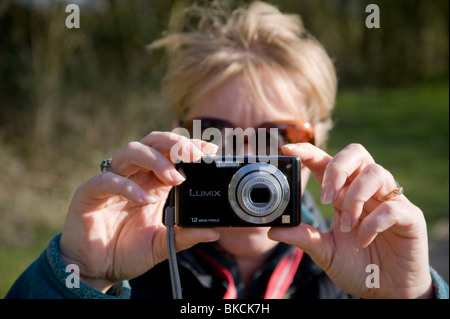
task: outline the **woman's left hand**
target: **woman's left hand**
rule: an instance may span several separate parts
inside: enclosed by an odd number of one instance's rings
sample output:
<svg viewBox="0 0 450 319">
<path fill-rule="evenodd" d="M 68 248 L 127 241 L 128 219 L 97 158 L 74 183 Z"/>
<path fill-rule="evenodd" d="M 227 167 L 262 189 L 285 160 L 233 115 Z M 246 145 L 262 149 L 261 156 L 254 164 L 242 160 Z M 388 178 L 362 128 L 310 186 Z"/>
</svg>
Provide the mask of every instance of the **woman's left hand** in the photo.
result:
<svg viewBox="0 0 450 319">
<path fill-rule="evenodd" d="M 431 298 L 434 293 L 429 269 L 427 231 L 426 223 L 422 211 L 412 203 L 402 194 L 391 197 L 384 201 L 374 197 L 383 197 L 395 190 L 398 186 L 391 173 L 376 163 L 364 147 L 358 144 L 351 144 L 338 153 L 334 158 L 315 146 L 307 143 L 285 145 L 283 149 L 285 155 L 299 156 L 306 167 L 310 169 L 315 178 L 322 186 L 321 203 L 333 205 L 334 217 L 328 233 L 321 233 L 314 227 L 304 224 L 291 228 L 273 228 L 268 232 L 271 239 L 288 243 L 300 247 L 323 269 L 331 279 L 347 293 L 364 298 Z"/>
</svg>

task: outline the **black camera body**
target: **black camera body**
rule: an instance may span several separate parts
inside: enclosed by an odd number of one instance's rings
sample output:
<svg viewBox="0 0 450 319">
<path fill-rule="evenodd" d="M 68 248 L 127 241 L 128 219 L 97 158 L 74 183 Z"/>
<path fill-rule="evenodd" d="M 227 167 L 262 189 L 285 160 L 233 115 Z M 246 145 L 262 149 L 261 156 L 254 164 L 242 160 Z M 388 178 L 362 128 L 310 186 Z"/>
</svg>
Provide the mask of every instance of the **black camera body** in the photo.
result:
<svg viewBox="0 0 450 319">
<path fill-rule="evenodd" d="M 181 162 L 177 164 L 177 169 L 187 180 L 180 185 L 175 187 L 175 223 L 182 227 L 249 227 L 272 226 L 297 226 L 301 220 L 301 162 L 299 157 L 293 156 L 205 156 L 199 161 L 192 163 Z"/>
</svg>

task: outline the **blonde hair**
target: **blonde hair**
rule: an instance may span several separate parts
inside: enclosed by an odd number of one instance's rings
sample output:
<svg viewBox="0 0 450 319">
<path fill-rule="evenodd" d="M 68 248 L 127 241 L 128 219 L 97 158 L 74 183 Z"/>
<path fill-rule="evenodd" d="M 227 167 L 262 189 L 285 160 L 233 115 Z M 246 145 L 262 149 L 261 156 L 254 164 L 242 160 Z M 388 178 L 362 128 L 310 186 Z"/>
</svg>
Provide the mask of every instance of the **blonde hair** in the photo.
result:
<svg viewBox="0 0 450 319">
<path fill-rule="evenodd" d="M 329 118 L 334 105 L 337 83 L 334 65 L 321 44 L 307 33 L 299 16 L 281 13 L 276 7 L 262 2 L 254 2 L 246 8 L 239 8 L 229 13 L 216 3 L 208 8 L 193 6 L 183 11 L 183 18 L 196 18 L 196 28 L 188 31 L 180 30 L 170 30 L 166 36 L 149 45 L 150 49 L 166 47 L 170 63 L 164 82 L 163 95 L 170 108 L 174 110 L 179 119 L 183 119 L 197 99 L 234 77 L 239 75 L 243 77 L 254 99 L 264 107 L 276 111 L 276 106 L 270 104 L 265 88 L 269 87 L 284 103 L 305 120 L 315 124 Z M 323 144 L 326 132 L 319 139 L 318 144 Z M 328 131 L 329 125 L 322 126 Z"/>
</svg>

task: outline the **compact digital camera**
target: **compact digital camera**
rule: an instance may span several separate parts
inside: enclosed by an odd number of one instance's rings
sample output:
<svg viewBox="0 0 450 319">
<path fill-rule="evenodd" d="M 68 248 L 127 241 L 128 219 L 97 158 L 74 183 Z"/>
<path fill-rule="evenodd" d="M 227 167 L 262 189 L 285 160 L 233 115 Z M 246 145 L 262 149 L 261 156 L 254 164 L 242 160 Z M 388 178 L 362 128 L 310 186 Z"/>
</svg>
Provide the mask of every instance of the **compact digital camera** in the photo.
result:
<svg viewBox="0 0 450 319">
<path fill-rule="evenodd" d="M 175 223 L 182 227 L 248 227 L 271 226 L 297 226 L 301 220 L 301 162 L 299 157 L 291 156 L 207 156 L 197 162 L 191 163 L 182 162 L 176 165 L 181 174 L 185 176 L 186 181 L 175 188 Z"/>
</svg>

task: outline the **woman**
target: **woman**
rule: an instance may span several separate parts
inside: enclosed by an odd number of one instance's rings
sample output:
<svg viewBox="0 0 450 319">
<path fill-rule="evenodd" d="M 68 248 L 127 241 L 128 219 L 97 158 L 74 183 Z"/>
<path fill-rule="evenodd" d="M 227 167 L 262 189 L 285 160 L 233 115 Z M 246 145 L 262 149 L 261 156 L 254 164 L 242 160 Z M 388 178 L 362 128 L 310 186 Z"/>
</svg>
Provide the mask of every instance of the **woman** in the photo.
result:
<svg viewBox="0 0 450 319">
<path fill-rule="evenodd" d="M 200 119 L 205 127 L 238 127 L 242 128 L 275 127 L 280 130 L 281 152 L 286 155 L 299 156 L 302 161 L 304 221 L 298 227 L 269 229 L 263 227 L 202 229 L 178 228 L 175 235 L 179 259 L 183 294 L 188 297 L 346 298 L 351 297 L 374 298 L 431 298 L 445 294 L 445 286 L 429 266 L 426 224 L 422 212 L 405 197 L 392 175 L 375 161 L 361 145 L 351 144 L 333 157 L 322 150 L 330 125 L 329 120 L 336 93 L 336 78 L 333 64 L 321 45 L 305 31 L 298 16 L 281 14 L 277 9 L 257 1 L 247 8 L 235 10 L 228 18 L 217 8 L 204 9 L 193 6 L 190 11 L 198 21 L 198 30 L 172 33 L 150 45 L 152 49 L 166 47 L 171 59 L 165 82 L 164 97 L 185 127 L 190 127 L 194 119 Z M 162 212 L 170 189 L 185 180 L 168 157 L 174 145 L 183 145 L 181 160 L 196 161 L 204 154 L 214 154 L 218 147 L 205 141 L 189 139 L 166 132 L 152 132 L 138 142 L 132 142 L 115 153 L 108 165 L 108 171 L 95 176 L 78 188 L 71 202 L 62 235 L 54 238 L 46 251 L 19 279 L 9 293 L 9 297 L 76 297 L 80 298 L 139 297 L 166 298 L 170 296 L 167 261 L 166 229 L 162 222 Z M 321 203 L 333 205 L 334 217 L 329 226 L 323 221 L 305 189 L 310 173 L 322 186 Z M 78 265 L 82 284 L 80 290 L 64 287 L 64 265 Z M 290 276 L 288 282 L 278 282 L 283 288 L 277 289 L 276 274 L 282 261 L 288 261 Z M 366 268 L 371 265 L 379 268 L 379 285 L 368 285 Z M 252 154 L 258 152 L 247 147 L 242 152 Z M 40 282 L 40 289 L 35 288 L 32 282 Z"/>
</svg>

